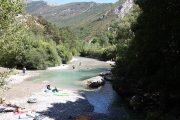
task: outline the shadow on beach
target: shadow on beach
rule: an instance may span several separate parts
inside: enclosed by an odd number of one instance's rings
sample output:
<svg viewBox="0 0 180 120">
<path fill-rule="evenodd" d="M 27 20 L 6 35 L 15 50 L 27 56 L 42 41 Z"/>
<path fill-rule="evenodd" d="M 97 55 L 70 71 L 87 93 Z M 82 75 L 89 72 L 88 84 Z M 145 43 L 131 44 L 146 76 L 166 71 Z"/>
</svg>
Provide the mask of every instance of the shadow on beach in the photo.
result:
<svg viewBox="0 0 180 120">
<path fill-rule="evenodd" d="M 79 99 L 75 102 L 71 102 L 69 101 L 66 103 L 56 103 L 52 104 L 53 106 L 48 108 L 46 111 L 40 112 L 39 113 L 47 117 L 51 118 L 55 120 L 72 120 L 77 116 L 82 114 L 85 115 L 89 113 L 93 112 L 93 106 L 89 104 L 89 102 L 87 100 L 83 99 Z"/>
<path fill-rule="evenodd" d="M 69 102 L 63 103 L 56 103 L 52 104 L 52 107 L 50 107 L 46 110 L 38 113 L 44 116 L 54 120 L 120 120 L 123 118 L 119 117 L 119 113 L 115 115 L 116 114 L 109 114 L 97 113 L 93 112 L 94 108 L 86 99 L 78 99 L 77 101 L 73 102 L 67 101 Z"/>
</svg>

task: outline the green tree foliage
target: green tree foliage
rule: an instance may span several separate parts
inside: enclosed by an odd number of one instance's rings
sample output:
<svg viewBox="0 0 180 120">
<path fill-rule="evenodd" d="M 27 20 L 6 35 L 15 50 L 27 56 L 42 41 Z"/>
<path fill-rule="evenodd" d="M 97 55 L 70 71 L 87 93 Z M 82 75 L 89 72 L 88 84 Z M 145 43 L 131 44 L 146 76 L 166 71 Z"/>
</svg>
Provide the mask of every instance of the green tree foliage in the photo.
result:
<svg viewBox="0 0 180 120">
<path fill-rule="evenodd" d="M 180 5 L 180 1 L 176 0 L 158 0 L 154 1 L 150 0 L 136 0 L 136 3 L 139 5 L 142 12 L 135 23 L 130 25 L 133 33 L 134 33 L 134 37 L 132 37 L 127 47 L 126 46 L 125 54 L 121 55 L 122 49 L 118 50 L 119 58 L 116 64 L 114 71 L 115 80 L 114 81 L 114 85 L 119 92 L 124 94 L 126 97 L 135 95 L 142 96 L 138 98 L 143 99 L 143 103 L 141 100 L 139 101 L 144 110 L 151 111 L 162 111 L 164 115 L 169 112 L 174 112 L 174 118 L 179 115 L 179 105 L 180 97 L 179 93 L 180 91 L 179 87 L 180 81 L 180 61 L 179 56 L 180 47 L 179 38 L 180 30 L 179 32 L 180 25 L 180 21 L 179 17 L 177 17 L 180 13 L 179 9 Z M 159 115 L 149 113 L 147 120 L 150 120 L 152 115 L 154 120 L 159 120 Z M 125 33 L 125 37 L 120 38 L 127 40 L 129 37 L 127 39 L 128 33 L 131 37 L 131 32 Z M 118 34 L 123 36 L 124 32 Z M 161 119 L 168 119 L 166 116 Z"/>
<path fill-rule="evenodd" d="M 14 21 L 14 17 L 18 15 L 17 14 L 21 13 L 23 8 L 22 5 L 22 0 L 0 0 L 0 30 L 1 30 L 0 32 L 2 32 L 2 30 L 6 28 Z"/>
<path fill-rule="evenodd" d="M 129 43 L 134 36 L 134 34 L 131 28 L 132 25 L 136 23 L 136 20 L 138 16 L 140 11 L 138 7 L 139 6 L 134 6 L 134 7 L 133 11 L 126 16 L 126 17 L 120 20 L 114 20 L 110 26 L 109 25 L 108 31 L 107 31 L 103 33 L 99 32 L 92 40 L 90 45 L 86 45 L 81 53 L 82 56 L 86 56 L 96 58 L 103 60 L 112 60 L 121 59 L 124 54 L 126 54 L 126 50 L 128 47 Z"/>
<path fill-rule="evenodd" d="M 109 37 L 111 37 L 109 34 L 111 34 L 109 32 L 102 34 L 96 36 L 96 37 L 94 37 L 91 43 L 93 43 L 93 44 L 99 44 L 100 46 L 107 46 L 109 44 Z M 109 33 L 109 34 L 108 33 Z M 108 36 L 109 35 L 109 36 Z"/>
<path fill-rule="evenodd" d="M 82 51 L 81 49 L 81 56 L 86 56 L 99 59 L 104 60 L 114 60 L 116 59 L 116 55 L 117 51 L 116 46 L 117 43 L 115 41 L 116 33 L 115 35 L 114 30 L 109 30 L 103 33 L 100 33 L 95 36 L 94 37 L 87 46 L 85 42 L 85 46 L 84 44 Z"/>
<path fill-rule="evenodd" d="M 63 65 L 64 64 L 65 64 L 70 60 L 72 59 L 72 54 L 71 50 L 70 50 L 66 47 L 63 45 L 58 45 L 57 48 L 58 55 L 61 57 Z"/>
<path fill-rule="evenodd" d="M 69 42 L 67 39 L 64 43 L 62 42 L 61 41 L 61 45 L 57 45 L 56 40 L 52 39 L 48 37 L 43 34 L 36 35 L 34 32 L 35 31 L 31 32 L 32 29 L 27 29 L 21 26 L 15 26 L 17 27 L 10 28 L 9 27 L 8 32 L 0 37 L 0 55 L 1 53 L 0 60 L 0 64 L 1 66 L 13 68 L 14 67 L 19 68 L 23 68 L 21 67 L 25 66 L 29 69 L 44 69 L 48 67 L 49 66 L 55 66 L 60 64 L 62 59 L 62 63 L 67 63 L 72 57 L 72 55 L 76 55 L 78 51 L 75 47 L 71 49 L 72 44 L 71 46 Z"/>
<path fill-rule="evenodd" d="M 99 44 L 89 44 L 84 45 L 84 46 L 80 53 L 81 56 L 86 57 L 84 56 L 94 58 L 102 60 L 112 60 L 116 59 L 116 52 L 117 54 L 116 50 L 116 46 L 114 45 L 111 46 L 111 45 L 103 47 L 101 46 L 99 46 Z"/>
<path fill-rule="evenodd" d="M 45 20 L 43 17 L 39 16 L 38 19 L 38 23 L 42 24 L 44 27 L 43 31 L 38 31 L 38 33 L 41 32 L 39 33 L 43 32 L 41 33 L 47 37 L 45 38 L 49 38 L 52 39 L 57 43 L 63 42 L 64 40 L 63 36 L 64 38 L 64 36 L 61 35 L 59 28 L 54 25 L 51 23 Z"/>
<path fill-rule="evenodd" d="M 66 63 L 73 57 L 71 56 L 77 54 L 81 45 L 77 38 L 74 34 L 69 28 L 59 28 L 52 24 L 47 21 L 41 17 L 38 18 L 24 14 L 17 16 L 18 14 L 23 12 L 23 5 L 22 1 L 18 0 L 1 0 L 0 3 L 0 21 L 1 19 L 0 26 L 1 33 L 0 38 L 0 66 L 12 68 L 22 68 L 24 65 L 28 69 L 45 69 L 50 66 L 55 66 L 60 64 L 61 62 Z"/>
<path fill-rule="evenodd" d="M 114 67 L 113 72 L 115 79 L 113 82 L 116 89 L 120 89 L 120 93 L 121 91 L 121 89 L 130 89 L 131 87 L 124 81 L 124 77 L 128 76 L 127 75 L 126 71 L 130 70 L 129 69 L 127 65 L 127 60 L 126 56 L 130 53 L 128 53 L 129 46 L 131 42 L 134 37 L 134 32 L 133 32 L 131 27 L 137 22 L 137 18 L 141 12 L 138 6 L 134 5 L 132 12 L 131 12 L 126 16 L 124 18 L 120 20 L 115 22 L 111 25 L 112 31 L 115 31 L 116 34 L 115 39 L 115 43 L 117 46 L 117 59 L 115 69 Z"/>
<path fill-rule="evenodd" d="M 7 77 L 10 73 L 7 71 L 3 72 L 0 72 L 0 88 L 6 84 L 6 79 Z"/>
<path fill-rule="evenodd" d="M 0 51 L 1 56 L 0 57 L 0 64 L 1 66 L 13 68 L 14 67 L 19 68 L 23 68 L 21 67 L 25 66 L 29 69 L 44 69 L 49 66 L 54 66 L 60 64 L 60 59 L 56 50 L 56 44 L 52 42 L 46 42 L 43 38 L 39 38 L 34 35 L 33 33 L 22 27 L 18 28 L 13 29 L 6 34 L 5 33 L 2 37 L 1 35 L 0 48 L 1 48 Z"/>
<path fill-rule="evenodd" d="M 59 28 L 53 24 L 51 23 L 50 23 L 40 16 L 39 16 L 37 20 L 39 21 L 37 22 L 44 26 L 44 29 L 38 29 L 35 25 L 35 29 L 33 26 L 32 30 L 35 34 L 37 33 L 42 35 L 45 36 L 46 39 L 51 39 L 56 42 L 57 46 L 59 44 L 64 47 L 66 47 L 65 49 L 69 51 L 65 53 L 68 53 L 69 57 L 69 58 L 73 57 L 70 55 L 77 55 L 80 50 L 80 49 L 82 45 L 82 43 L 76 36 L 72 31 L 71 28 L 67 27 Z M 67 62 L 69 61 L 66 61 L 66 63 Z M 67 59 L 68 60 L 70 60 L 68 59 Z"/>
</svg>

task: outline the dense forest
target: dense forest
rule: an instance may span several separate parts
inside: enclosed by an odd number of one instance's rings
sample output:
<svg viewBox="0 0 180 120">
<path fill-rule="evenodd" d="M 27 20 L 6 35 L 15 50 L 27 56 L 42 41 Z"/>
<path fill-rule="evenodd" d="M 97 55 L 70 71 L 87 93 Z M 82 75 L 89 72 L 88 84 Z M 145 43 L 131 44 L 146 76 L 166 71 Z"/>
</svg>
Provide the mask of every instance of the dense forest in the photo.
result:
<svg viewBox="0 0 180 120">
<path fill-rule="evenodd" d="M 179 37 L 180 33 L 179 29 L 180 27 L 180 21 L 179 17 L 177 17 L 180 13 L 179 9 L 180 5 L 180 1 L 176 0 L 158 0 L 154 1 L 150 0 L 136 0 L 135 2 L 138 7 L 137 12 L 133 13 L 133 15 L 126 16 L 125 22 L 130 22 L 130 27 L 125 24 L 117 30 L 119 31 L 117 36 L 118 44 L 118 52 L 117 58 L 116 65 L 113 70 L 114 78 L 114 87 L 118 92 L 129 104 L 135 111 L 142 111 L 146 117 L 146 120 L 178 120 L 180 113 L 180 93 L 179 95 L 180 90 L 179 86 L 180 82 L 180 53 L 179 55 L 180 47 Z M 123 44 L 119 42 L 124 40 Z M 134 22 L 134 17 L 136 19 Z M 136 15 L 138 12 L 138 16 Z"/>
<path fill-rule="evenodd" d="M 21 0 L 10 1 L 8 0 L 0 0 L 0 66 L 11 68 L 23 68 L 24 66 L 28 69 L 45 69 L 50 66 L 55 66 L 63 63 L 67 63 L 73 56 L 77 55 L 96 58 L 103 60 L 114 60 L 116 63 L 112 70 L 113 76 L 112 83 L 114 88 L 133 111 L 138 113 L 142 113 L 139 119 L 152 120 L 176 120 L 180 119 L 180 87 L 180 43 L 179 39 L 180 31 L 180 10 L 180 1 L 176 0 L 158 0 L 154 1 L 150 0 L 136 0 L 132 9 L 124 18 L 117 18 L 111 22 L 106 31 L 100 32 L 96 34 L 88 41 L 82 39 L 76 35 L 70 27 L 64 27 L 60 28 L 49 22 L 40 16 L 36 17 L 26 14 L 24 10 L 24 5 Z M 86 34 L 86 27 L 81 27 L 81 34 Z M 129 119 L 137 119 L 132 117 L 128 118 Z"/>
</svg>

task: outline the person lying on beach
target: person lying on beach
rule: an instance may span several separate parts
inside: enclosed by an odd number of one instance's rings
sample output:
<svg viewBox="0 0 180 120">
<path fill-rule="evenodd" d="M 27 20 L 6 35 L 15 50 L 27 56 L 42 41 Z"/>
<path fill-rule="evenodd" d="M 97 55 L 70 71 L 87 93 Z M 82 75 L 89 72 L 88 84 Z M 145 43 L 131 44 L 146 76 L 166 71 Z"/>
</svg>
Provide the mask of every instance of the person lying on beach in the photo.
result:
<svg viewBox="0 0 180 120">
<path fill-rule="evenodd" d="M 59 92 L 57 88 L 56 87 L 51 91 L 54 93 Z"/>
<path fill-rule="evenodd" d="M 51 87 L 49 83 L 48 85 L 46 85 L 44 92 L 51 92 Z"/>
<path fill-rule="evenodd" d="M 38 114 L 37 114 L 35 110 L 32 110 L 20 107 L 18 107 L 14 110 L 14 114 L 17 115 L 18 115 L 18 119 L 24 119 L 35 118 L 32 120 L 39 120 L 40 117 L 42 117 Z"/>
<path fill-rule="evenodd" d="M 28 112 L 25 108 L 24 108 L 19 107 L 15 108 L 14 112 L 15 114 L 19 114 L 23 113 Z"/>
<path fill-rule="evenodd" d="M 46 90 L 51 90 L 51 88 L 49 84 L 48 84 L 46 88 L 48 89 Z"/>
<path fill-rule="evenodd" d="M 48 84 L 46 87 L 45 92 L 51 92 L 56 93 L 54 92 L 59 92 L 57 88 L 56 87 L 53 89 L 50 88 L 52 87 Z"/>
<path fill-rule="evenodd" d="M 28 109 L 21 107 L 19 107 L 19 106 L 15 108 L 14 113 L 14 114 L 18 114 L 29 113 L 35 112 L 35 110 Z"/>
<path fill-rule="evenodd" d="M 19 114 L 24 113 L 30 111 L 28 110 L 27 110 L 24 108 L 18 106 L 12 105 L 4 105 L 4 107 L 2 111 L 1 110 L 1 114 L 2 112 L 6 113 L 9 112 L 13 112 L 15 114 Z"/>
</svg>

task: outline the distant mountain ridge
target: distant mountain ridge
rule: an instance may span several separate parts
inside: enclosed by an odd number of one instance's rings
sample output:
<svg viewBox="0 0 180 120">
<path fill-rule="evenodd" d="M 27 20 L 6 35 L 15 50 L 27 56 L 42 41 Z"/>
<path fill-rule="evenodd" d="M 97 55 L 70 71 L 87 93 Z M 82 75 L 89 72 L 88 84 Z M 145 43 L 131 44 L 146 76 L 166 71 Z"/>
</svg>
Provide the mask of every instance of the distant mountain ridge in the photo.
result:
<svg viewBox="0 0 180 120">
<path fill-rule="evenodd" d="M 30 13 L 32 13 L 39 9 L 43 7 L 48 6 L 46 2 L 42 1 L 31 1 L 27 2 L 27 4 L 26 11 Z"/>
<path fill-rule="evenodd" d="M 109 10 L 112 5 L 113 4 L 103 4 L 91 2 L 82 2 L 70 3 L 62 5 L 54 6 L 48 5 L 46 2 L 42 1 L 32 1 L 28 3 L 26 8 L 27 12 L 33 15 L 43 16 L 43 17 L 49 21 L 54 23 L 62 27 L 67 26 L 71 26 L 75 25 L 76 26 L 85 19 L 89 19 L 89 17 L 92 17 L 100 13 L 102 13 L 108 10 Z"/>
<path fill-rule="evenodd" d="M 119 17 L 118 16 L 115 12 L 116 7 L 122 6 L 123 8 L 122 4 L 127 0 L 121 0 L 115 4 L 109 3 L 105 3 L 85 2 L 81 2 L 69 3 L 67 4 L 54 6 L 50 5 L 43 1 L 32 1 L 27 3 L 26 11 L 31 14 L 37 16 L 41 16 L 50 22 L 60 27 L 71 27 L 81 40 L 82 39 L 89 41 L 94 36 L 102 33 L 102 32 L 107 30 L 112 21 Z"/>
</svg>

